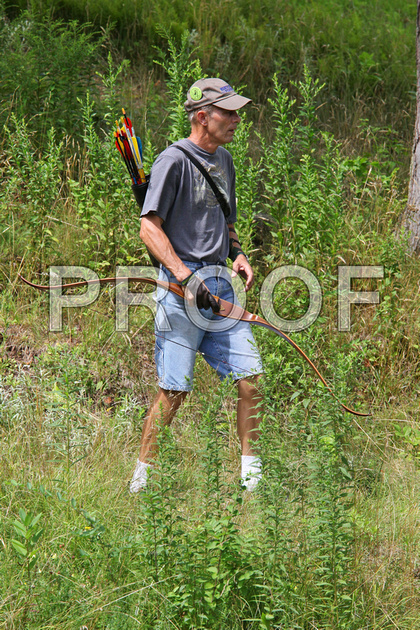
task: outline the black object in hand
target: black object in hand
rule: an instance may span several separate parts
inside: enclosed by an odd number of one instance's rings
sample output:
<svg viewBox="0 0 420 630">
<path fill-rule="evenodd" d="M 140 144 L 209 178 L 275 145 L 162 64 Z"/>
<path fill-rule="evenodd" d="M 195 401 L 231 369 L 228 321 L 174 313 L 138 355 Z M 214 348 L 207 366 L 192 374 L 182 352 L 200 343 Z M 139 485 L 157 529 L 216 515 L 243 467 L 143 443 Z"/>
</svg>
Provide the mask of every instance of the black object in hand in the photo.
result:
<svg viewBox="0 0 420 630">
<path fill-rule="evenodd" d="M 192 274 L 182 281 L 182 285 L 187 287 L 188 289 L 196 299 L 196 304 L 199 309 L 207 309 L 211 308 L 217 314 L 220 310 L 220 305 L 216 297 L 212 295 L 202 280 L 199 279 L 193 272 Z"/>
</svg>

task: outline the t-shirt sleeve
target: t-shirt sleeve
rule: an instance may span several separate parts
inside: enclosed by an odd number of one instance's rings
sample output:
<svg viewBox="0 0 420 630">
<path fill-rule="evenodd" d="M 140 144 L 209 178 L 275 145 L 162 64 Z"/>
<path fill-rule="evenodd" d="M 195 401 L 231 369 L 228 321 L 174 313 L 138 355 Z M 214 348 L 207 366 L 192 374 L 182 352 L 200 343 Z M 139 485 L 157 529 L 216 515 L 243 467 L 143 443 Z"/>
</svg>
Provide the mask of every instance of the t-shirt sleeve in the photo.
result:
<svg viewBox="0 0 420 630">
<path fill-rule="evenodd" d="M 231 212 L 227 220 L 227 223 L 235 223 L 237 220 L 237 216 L 236 193 L 236 174 L 232 164 L 231 174 L 231 178 L 232 184 L 230 198 L 229 200 L 230 204 Z"/>
<path fill-rule="evenodd" d="M 167 155 L 161 154 L 154 163 L 151 170 L 149 183 L 141 215 L 144 216 L 152 212 L 158 216 L 164 221 L 173 205 L 179 188 L 181 176 L 181 168 L 179 162 Z"/>
</svg>

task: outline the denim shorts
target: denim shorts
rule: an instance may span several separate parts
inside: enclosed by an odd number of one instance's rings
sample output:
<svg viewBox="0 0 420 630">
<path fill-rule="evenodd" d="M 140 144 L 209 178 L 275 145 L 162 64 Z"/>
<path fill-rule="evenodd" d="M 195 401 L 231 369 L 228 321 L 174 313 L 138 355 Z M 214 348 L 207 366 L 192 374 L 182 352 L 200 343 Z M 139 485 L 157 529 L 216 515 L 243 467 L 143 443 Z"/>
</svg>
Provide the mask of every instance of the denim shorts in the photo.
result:
<svg viewBox="0 0 420 630">
<path fill-rule="evenodd" d="M 236 381 L 248 376 L 258 374 L 263 371 L 261 359 L 248 323 L 218 316 L 209 309 L 198 309 L 187 305 L 184 299 L 160 287 L 157 292 L 157 311 L 155 321 L 155 333 L 156 337 L 155 356 L 159 385 L 163 389 L 173 391 L 191 391 L 193 387 L 193 374 L 197 352 L 202 355 L 208 364 L 215 369 L 221 380 L 231 376 Z M 183 262 L 202 279 L 212 294 L 231 302 L 238 302 L 231 283 L 231 279 L 226 266 L 209 263 Z M 161 269 L 159 279 L 177 283 L 176 279 L 165 269 Z"/>
</svg>

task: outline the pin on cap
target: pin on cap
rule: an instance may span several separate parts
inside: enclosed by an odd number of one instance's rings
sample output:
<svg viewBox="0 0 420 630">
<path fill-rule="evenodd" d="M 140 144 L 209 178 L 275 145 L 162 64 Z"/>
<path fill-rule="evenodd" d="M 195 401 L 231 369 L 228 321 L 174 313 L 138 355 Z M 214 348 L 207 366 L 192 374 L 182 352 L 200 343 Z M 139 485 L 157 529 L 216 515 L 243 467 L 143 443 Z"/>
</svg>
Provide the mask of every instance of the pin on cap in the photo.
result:
<svg viewBox="0 0 420 630">
<path fill-rule="evenodd" d="M 203 94 L 200 88 L 196 86 L 193 86 L 190 90 L 190 99 L 196 102 L 201 100 L 203 96 Z"/>
<path fill-rule="evenodd" d="M 192 85 L 187 94 L 187 99 L 184 104 L 185 110 L 189 112 L 202 107 L 213 104 L 222 109 L 233 111 L 241 108 L 252 101 L 236 93 L 231 86 L 224 81 L 218 78 L 200 79 Z"/>
</svg>

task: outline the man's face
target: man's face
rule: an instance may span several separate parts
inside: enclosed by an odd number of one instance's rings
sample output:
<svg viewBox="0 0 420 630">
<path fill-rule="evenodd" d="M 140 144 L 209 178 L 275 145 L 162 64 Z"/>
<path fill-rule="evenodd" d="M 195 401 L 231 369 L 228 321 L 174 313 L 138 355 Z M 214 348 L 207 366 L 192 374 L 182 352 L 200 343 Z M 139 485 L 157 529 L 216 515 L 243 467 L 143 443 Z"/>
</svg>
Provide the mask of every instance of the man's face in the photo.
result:
<svg viewBox="0 0 420 630">
<path fill-rule="evenodd" d="M 214 143 L 220 146 L 228 143 L 232 141 L 236 128 L 241 119 L 237 111 L 231 111 L 222 109 L 214 105 L 210 112 L 206 112 L 207 116 L 207 131 L 209 139 Z"/>
</svg>

